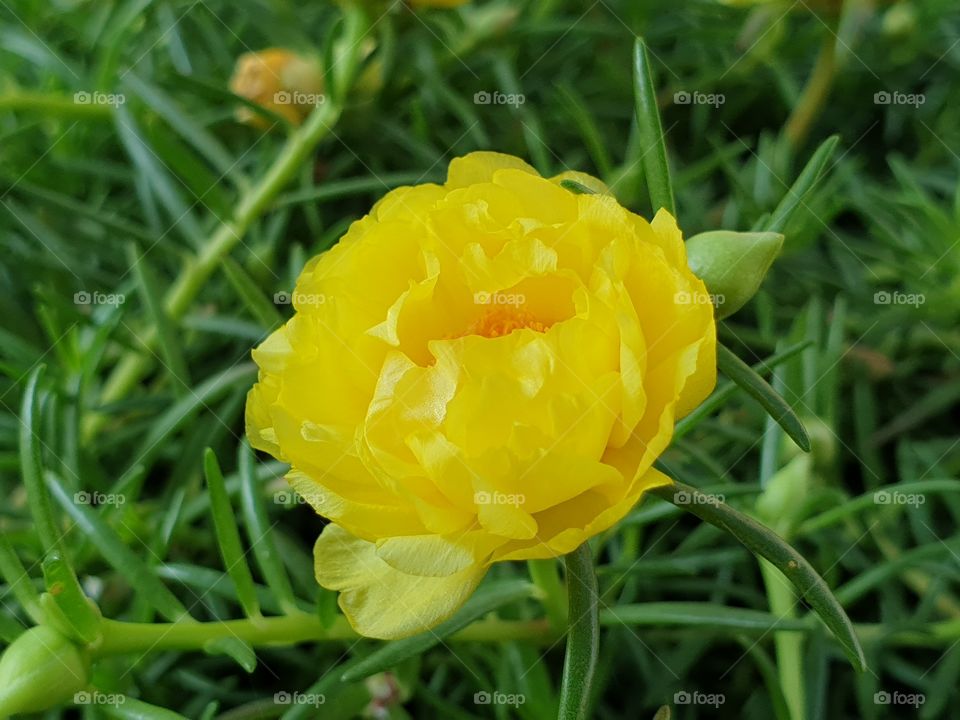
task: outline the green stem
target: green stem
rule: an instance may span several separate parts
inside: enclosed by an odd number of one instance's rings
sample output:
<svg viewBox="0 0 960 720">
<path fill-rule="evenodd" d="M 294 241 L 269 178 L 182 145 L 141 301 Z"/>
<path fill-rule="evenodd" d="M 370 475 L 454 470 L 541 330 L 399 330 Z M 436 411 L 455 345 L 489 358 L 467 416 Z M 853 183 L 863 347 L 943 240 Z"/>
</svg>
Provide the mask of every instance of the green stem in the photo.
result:
<svg viewBox="0 0 960 720">
<path fill-rule="evenodd" d="M 81 119 L 110 119 L 114 110 L 113 105 L 98 103 L 86 103 L 78 102 L 74 97 L 65 95 L 17 90 L 8 94 L 0 95 L 0 110 L 22 110 L 56 116 L 72 116 Z"/>
<path fill-rule="evenodd" d="M 203 245 L 201 253 L 189 262 L 165 297 L 164 304 L 167 315 L 172 322 L 180 320 L 223 259 L 240 241 L 252 225 L 266 210 L 279 193 L 291 180 L 320 141 L 329 134 L 342 114 L 346 89 L 343 93 L 316 108 L 303 125 L 292 134 L 262 179 L 242 195 L 231 218 L 220 223 Z M 154 349 L 158 340 L 158 333 L 151 326 L 139 338 L 144 351 L 128 351 L 113 369 L 102 390 L 99 404 L 106 405 L 122 399 L 152 367 L 155 361 Z M 360 41 L 368 28 L 358 10 L 352 9 L 348 16 L 348 32 L 344 39 L 346 50 L 338 65 L 338 78 L 344 83 L 352 83 L 358 66 Z M 84 424 L 84 437 L 91 440 L 107 419 L 102 415 L 91 415 Z"/>
<path fill-rule="evenodd" d="M 592 555 L 588 544 L 584 543 L 578 549 L 566 556 L 567 580 L 570 618 L 560 696 L 560 708 L 558 717 L 562 720 L 581 720 L 589 717 L 590 692 L 598 658 L 600 626 L 598 608 L 598 590 Z"/>
<path fill-rule="evenodd" d="M 135 623 L 104 619 L 101 626 L 102 640 L 92 648 L 95 655 L 100 656 L 168 650 L 201 650 L 209 642 L 224 638 L 238 638 L 256 646 L 280 646 L 312 641 L 350 642 L 361 638 L 341 616 L 331 626 L 326 628 L 317 617 L 304 613 L 275 617 L 257 617 L 230 621 L 154 623 Z M 548 646 L 558 640 L 558 635 L 544 619 L 515 621 L 493 618 L 478 621 L 449 637 L 451 641 L 495 643 L 519 641 Z M 936 648 L 952 644 L 960 638 L 960 620 L 948 620 L 893 633 L 881 624 L 862 624 L 855 627 L 863 638 L 888 646 Z M 642 621 L 630 606 L 622 606 L 615 612 L 599 614 L 600 627 L 650 626 L 649 617 Z M 759 626 L 709 627 L 710 632 L 724 635 L 767 636 L 770 630 Z M 681 637 L 692 632 L 703 632 L 708 628 L 686 627 L 665 627 L 650 631 L 664 637 Z M 805 631 L 788 631 L 802 637 Z"/>
<path fill-rule="evenodd" d="M 312 641 L 353 641 L 361 638 L 341 616 L 329 627 L 324 627 L 319 618 L 305 613 L 277 617 L 260 617 L 218 622 L 133 623 L 104 619 L 102 625 L 102 641 L 93 648 L 95 654 L 101 656 L 169 650 L 201 650 L 209 642 L 221 639 L 237 638 L 255 646 L 280 646 Z M 556 636 L 545 621 L 508 621 L 493 619 L 477 622 L 450 637 L 455 641 L 488 642 L 520 641 L 551 642 Z"/>
<path fill-rule="evenodd" d="M 836 57 L 837 39 L 833 32 L 825 32 L 820 50 L 812 72 L 803 91 L 786 124 L 784 132 L 791 146 L 795 148 L 801 145 L 806 138 L 813 123 L 820 113 L 828 97 L 837 68 Z"/>
<path fill-rule="evenodd" d="M 550 559 L 528 560 L 528 567 L 531 578 L 543 596 L 542 601 L 546 614 L 551 626 L 557 633 L 561 633 L 567 624 L 568 612 L 566 596 L 564 594 L 556 560 Z"/>
<path fill-rule="evenodd" d="M 781 631 L 777 631 L 773 633 L 780 685 L 792 720 L 802 720 L 805 716 L 805 697 L 803 661 L 803 645 L 805 638 L 803 634 Z M 783 577 L 778 569 L 762 557 L 759 561 L 768 599 L 770 612 L 778 618 L 789 619 L 796 618 L 797 599 L 793 588 Z"/>
</svg>

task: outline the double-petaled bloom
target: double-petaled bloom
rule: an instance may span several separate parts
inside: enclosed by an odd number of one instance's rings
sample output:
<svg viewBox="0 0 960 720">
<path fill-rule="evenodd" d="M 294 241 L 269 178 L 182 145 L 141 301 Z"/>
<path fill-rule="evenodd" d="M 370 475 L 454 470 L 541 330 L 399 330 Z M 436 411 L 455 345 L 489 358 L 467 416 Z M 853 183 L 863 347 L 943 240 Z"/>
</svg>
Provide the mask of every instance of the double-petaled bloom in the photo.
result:
<svg viewBox="0 0 960 720">
<path fill-rule="evenodd" d="M 295 287 L 295 316 L 253 352 L 261 374 L 247 401 L 247 428 L 252 445 L 291 465 L 288 481 L 329 523 L 315 546 L 316 580 L 339 593 L 341 608 L 358 633 L 376 638 L 396 638 L 422 631 L 449 617 L 472 593 L 493 562 L 562 556 L 623 518 L 647 489 L 670 483 L 652 464 L 671 441 L 674 423 L 711 393 L 716 379 L 714 312 L 704 285 L 688 268 L 683 240 L 674 218 L 662 210 L 651 223 L 623 208 L 599 180 L 574 172 L 546 180 L 521 159 L 480 151 L 451 161 L 446 182 L 394 189 L 350 229 L 334 248 L 308 262 Z M 595 192 L 575 193 L 560 184 L 572 178 Z"/>
</svg>

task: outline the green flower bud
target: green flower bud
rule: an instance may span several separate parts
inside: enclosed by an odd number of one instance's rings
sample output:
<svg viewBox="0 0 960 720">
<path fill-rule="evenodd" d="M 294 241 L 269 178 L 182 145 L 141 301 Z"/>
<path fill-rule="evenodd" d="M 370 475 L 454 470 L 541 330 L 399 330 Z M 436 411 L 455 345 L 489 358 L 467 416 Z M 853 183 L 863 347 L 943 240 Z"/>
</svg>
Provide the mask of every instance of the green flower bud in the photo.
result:
<svg viewBox="0 0 960 720">
<path fill-rule="evenodd" d="M 795 457 L 770 478 L 764 491 L 758 498 L 756 504 L 756 516 L 784 537 L 788 538 L 799 519 L 798 515 L 801 511 L 812 482 L 812 458 L 805 454 Z"/>
<path fill-rule="evenodd" d="M 80 649 L 55 629 L 47 626 L 38 626 L 26 631 L 9 646 L 0 658 L 0 718 L 19 713 L 41 711 L 72 700 L 75 694 L 89 684 L 89 663 Z"/>
<path fill-rule="evenodd" d="M 726 317 L 736 312 L 752 298 L 783 244 L 783 235 L 771 232 L 750 232 L 712 231 L 693 236 L 686 243 L 688 263 L 692 271 L 703 280 L 716 305 L 718 318 Z"/>
<path fill-rule="evenodd" d="M 912 5 L 905 3 L 900 3 L 893 6 L 886 11 L 883 17 L 882 24 L 882 31 L 887 37 L 900 39 L 905 38 L 913 34 L 917 26 L 917 21 L 916 12 Z"/>
</svg>

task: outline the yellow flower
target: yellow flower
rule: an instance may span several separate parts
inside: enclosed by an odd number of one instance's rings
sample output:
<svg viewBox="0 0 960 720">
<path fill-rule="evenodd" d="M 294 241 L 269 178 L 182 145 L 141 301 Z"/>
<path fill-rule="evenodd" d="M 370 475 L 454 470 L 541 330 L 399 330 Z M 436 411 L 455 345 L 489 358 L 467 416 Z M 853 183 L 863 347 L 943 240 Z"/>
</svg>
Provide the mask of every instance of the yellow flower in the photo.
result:
<svg viewBox="0 0 960 720">
<path fill-rule="evenodd" d="M 282 48 L 270 48 L 262 51 L 247 53 L 239 57 L 229 84 L 231 92 L 253 102 L 285 118 L 295 125 L 299 125 L 316 105 L 325 102 L 323 77 L 319 62 Z M 241 122 L 264 128 L 269 126 L 269 122 L 246 107 L 237 109 L 237 117 Z"/>
<path fill-rule="evenodd" d="M 516 157 L 481 151 L 451 161 L 445 185 L 426 184 L 392 190 L 329 251 L 306 264 L 292 297 L 296 315 L 253 352 L 261 373 L 247 403 L 247 431 L 253 445 L 292 465 L 288 481 L 320 514 L 330 519 L 314 549 L 319 584 L 340 592 L 340 606 L 358 633 L 394 639 L 422 631 L 449 617 L 468 598 L 492 562 L 561 556 L 619 521 L 649 488 L 670 483 L 652 464 L 670 442 L 675 420 L 699 404 L 713 389 L 716 379 L 714 314 L 703 284 L 688 268 L 682 236 L 672 216 L 662 210 L 651 223 L 621 207 L 600 181 L 577 172 L 547 179 Z M 598 193 L 579 195 L 559 185 L 562 179 L 573 179 Z"/>
</svg>

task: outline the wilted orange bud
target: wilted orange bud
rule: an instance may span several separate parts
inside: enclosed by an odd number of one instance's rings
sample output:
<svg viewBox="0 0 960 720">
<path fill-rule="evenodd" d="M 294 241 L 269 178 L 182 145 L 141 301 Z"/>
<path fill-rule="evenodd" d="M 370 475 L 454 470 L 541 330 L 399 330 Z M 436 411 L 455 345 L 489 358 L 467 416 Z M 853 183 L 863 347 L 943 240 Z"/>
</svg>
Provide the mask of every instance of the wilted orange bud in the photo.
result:
<svg viewBox="0 0 960 720">
<path fill-rule="evenodd" d="M 325 102 L 323 75 L 321 67 L 318 61 L 282 48 L 271 48 L 262 51 L 247 53 L 238 58 L 229 87 L 233 93 L 256 103 L 288 120 L 298 126 L 315 106 Z M 268 127 L 270 122 L 247 107 L 239 107 L 236 114 L 239 121 L 259 127 Z"/>
</svg>

